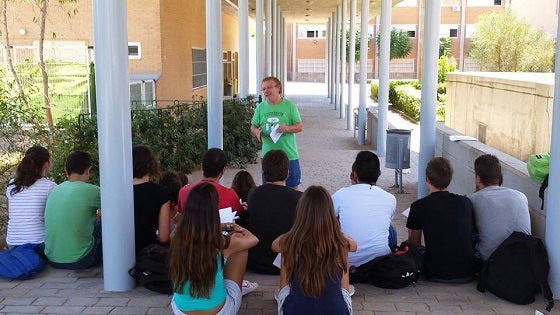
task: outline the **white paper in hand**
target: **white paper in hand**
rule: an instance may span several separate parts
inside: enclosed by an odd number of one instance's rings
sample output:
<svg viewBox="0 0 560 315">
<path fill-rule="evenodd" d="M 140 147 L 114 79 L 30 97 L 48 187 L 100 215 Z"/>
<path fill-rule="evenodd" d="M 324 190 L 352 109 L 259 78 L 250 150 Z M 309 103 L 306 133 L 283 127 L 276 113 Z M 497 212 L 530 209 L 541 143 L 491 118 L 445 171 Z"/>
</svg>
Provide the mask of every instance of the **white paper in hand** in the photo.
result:
<svg viewBox="0 0 560 315">
<path fill-rule="evenodd" d="M 278 253 L 274 261 L 273 260 L 273 265 L 279 268 L 281 268 L 281 253 Z"/>
<path fill-rule="evenodd" d="M 270 136 L 273 142 L 276 143 L 279 139 L 281 137 L 282 133 L 277 131 L 279 127 L 279 124 L 276 124 L 272 126 Z"/>
<path fill-rule="evenodd" d="M 402 215 L 408 218 L 410 212 L 410 208 L 405 209 L 403 212 L 402 210 Z"/>
<path fill-rule="evenodd" d="M 230 207 L 225 208 L 219 209 L 220 221 L 222 223 L 230 223 L 234 222 L 235 217 L 237 213 L 236 211 L 234 212 L 232 212 L 232 208 Z"/>
</svg>

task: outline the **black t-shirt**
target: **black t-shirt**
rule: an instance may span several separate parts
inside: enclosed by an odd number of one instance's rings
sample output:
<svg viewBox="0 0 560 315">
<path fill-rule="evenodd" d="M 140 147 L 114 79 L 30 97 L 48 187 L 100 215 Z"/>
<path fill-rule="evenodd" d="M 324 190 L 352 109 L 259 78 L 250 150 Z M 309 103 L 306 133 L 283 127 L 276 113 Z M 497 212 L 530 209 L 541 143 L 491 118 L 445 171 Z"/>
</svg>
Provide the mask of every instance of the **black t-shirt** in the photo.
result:
<svg viewBox="0 0 560 315">
<path fill-rule="evenodd" d="M 159 215 L 161 206 L 170 200 L 170 194 L 166 188 L 156 183 L 150 182 L 134 185 L 134 209 L 135 245 L 136 253 L 148 245 L 157 242 L 156 232 L 159 227 Z"/>
<path fill-rule="evenodd" d="M 449 280 L 470 277 L 474 275 L 474 262 L 472 232 L 473 226 L 473 207 L 469 198 L 444 191 L 438 191 L 412 203 L 406 227 L 412 230 L 422 229 L 426 248 L 423 260 L 422 270 L 428 277 L 432 278 Z"/>
<path fill-rule="evenodd" d="M 270 274 L 279 274 L 280 269 L 272 264 L 277 254 L 271 250 L 272 241 L 280 235 L 289 231 L 292 228 L 296 205 L 302 193 L 289 187 L 271 184 L 265 184 L 250 191 L 248 199 L 248 219 L 250 231 L 259 239 L 259 243 L 254 247 L 249 250 L 248 264 L 248 268 L 256 272 Z"/>
</svg>

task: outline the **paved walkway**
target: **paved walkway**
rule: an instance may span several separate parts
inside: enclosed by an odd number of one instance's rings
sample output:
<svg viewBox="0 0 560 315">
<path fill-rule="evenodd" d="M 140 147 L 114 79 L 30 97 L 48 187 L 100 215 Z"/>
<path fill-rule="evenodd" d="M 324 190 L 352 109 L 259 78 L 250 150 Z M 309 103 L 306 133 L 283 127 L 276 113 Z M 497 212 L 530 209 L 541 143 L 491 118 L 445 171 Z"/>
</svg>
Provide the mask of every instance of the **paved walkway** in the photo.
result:
<svg viewBox="0 0 560 315">
<path fill-rule="evenodd" d="M 108 292 L 103 289 L 102 268 L 77 272 L 49 268 L 35 279 L 26 281 L 9 281 L 0 279 L 0 314 L 173 314 L 169 305 L 170 297 L 139 288 L 126 292 Z M 346 120 L 338 118 L 339 114 L 327 100 L 325 84 L 290 83 L 286 88 L 287 96 L 298 104 L 303 118 L 304 130 L 298 137 L 303 175 L 302 189 L 315 184 L 323 185 L 332 193 L 341 187 L 349 185 L 349 170 L 357 152 L 364 149 L 373 150 L 371 146 L 358 146 L 352 130 L 346 130 Z M 535 303 L 525 306 L 516 305 L 499 299 L 488 293 L 484 294 L 475 290 L 475 283 L 456 285 L 432 283 L 420 280 L 415 286 L 397 290 L 382 289 L 367 285 L 357 285 L 353 301 L 354 314 L 384 315 L 441 314 L 535 314 L 535 310 L 543 311 L 544 303 L 539 295 Z M 417 127 L 393 113 L 389 113 L 389 120 L 396 128 L 412 128 L 411 171 L 403 176 L 404 194 L 396 194 L 398 211 L 393 220 L 398 232 L 398 241 L 406 240 L 405 218 L 399 213 L 416 199 L 417 167 Z M 276 314 L 276 303 L 273 298 L 273 291 L 277 288 L 278 277 L 261 275 L 248 272 L 246 278 L 259 283 L 259 288 L 244 298 L 240 314 Z M 398 192 L 394 185 L 394 170 L 384 169 L 377 185 L 393 193 Z M 256 179 L 260 180 L 260 164 L 247 167 Z M 225 176 L 225 183 L 229 184 L 237 169 L 228 169 Z M 201 177 L 200 173 L 189 174 L 189 180 L 194 181 Z M 549 314 L 560 314 L 560 305 L 554 311 Z M 302 95 L 311 93 L 317 95 Z"/>
</svg>

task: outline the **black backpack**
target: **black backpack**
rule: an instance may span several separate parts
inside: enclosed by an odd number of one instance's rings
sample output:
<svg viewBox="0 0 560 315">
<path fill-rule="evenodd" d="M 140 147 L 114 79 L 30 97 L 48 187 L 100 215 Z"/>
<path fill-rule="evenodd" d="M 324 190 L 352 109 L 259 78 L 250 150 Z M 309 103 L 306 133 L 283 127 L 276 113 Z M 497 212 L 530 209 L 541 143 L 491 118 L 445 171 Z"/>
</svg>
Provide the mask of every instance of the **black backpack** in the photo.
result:
<svg viewBox="0 0 560 315">
<path fill-rule="evenodd" d="M 548 283 L 549 264 L 547 252 L 542 240 L 523 233 L 515 231 L 507 239 L 502 242 L 486 261 L 480 274 L 477 286 L 477 290 L 481 292 L 488 291 L 501 298 L 517 304 L 529 304 L 535 302 L 535 294 L 541 290 L 546 303 L 546 310 L 550 311 L 554 305 L 552 297 L 552 293 Z"/>
<path fill-rule="evenodd" d="M 149 290 L 168 295 L 173 294 L 172 285 L 168 275 L 168 266 L 167 262 L 168 256 L 168 247 L 157 244 L 150 244 L 137 254 L 135 266 L 129 270 L 129 274 L 136 280 L 136 283 L 143 286 Z"/>
<path fill-rule="evenodd" d="M 350 275 L 350 283 L 366 283 L 371 284 L 377 287 L 391 289 L 400 289 L 412 285 L 419 279 L 420 257 L 416 247 L 412 245 L 402 243 L 396 252 L 374 258 L 368 262 L 361 265 L 354 270 Z"/>
</svg>

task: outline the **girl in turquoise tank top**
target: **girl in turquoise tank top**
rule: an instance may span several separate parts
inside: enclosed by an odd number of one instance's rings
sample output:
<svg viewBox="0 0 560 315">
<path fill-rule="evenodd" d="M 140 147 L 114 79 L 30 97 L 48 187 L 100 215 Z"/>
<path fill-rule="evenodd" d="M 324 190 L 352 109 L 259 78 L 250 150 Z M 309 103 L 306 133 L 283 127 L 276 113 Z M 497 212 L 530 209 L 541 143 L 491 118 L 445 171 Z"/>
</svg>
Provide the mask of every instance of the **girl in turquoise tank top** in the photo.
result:
<svg viewBox="0 0 560 315">
<path fill-rule="evenodd" d="M 175 314 L 182 314 L 186 312 L 190 315 L 209 314 L 236 314 L 239 309 L 241 301 L 241 287 L 246 268 L 248 249 L 256 245 L 259 241 L 252 233 L 236 224 L 228 226 L 228 230 L 223 233 L 218 210 L 218 195 L 214 186 L 208 183 L 202 183 L 193 187 L 186 201 L 185 207 L 171 240 L 169 258 L 169 273 L 174 292 L 172 306 Z"/>
</svg>

